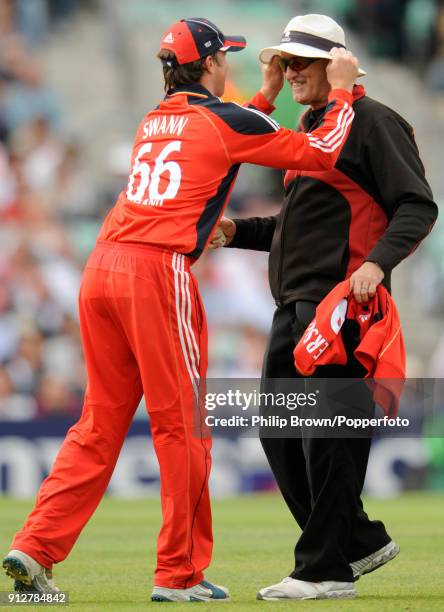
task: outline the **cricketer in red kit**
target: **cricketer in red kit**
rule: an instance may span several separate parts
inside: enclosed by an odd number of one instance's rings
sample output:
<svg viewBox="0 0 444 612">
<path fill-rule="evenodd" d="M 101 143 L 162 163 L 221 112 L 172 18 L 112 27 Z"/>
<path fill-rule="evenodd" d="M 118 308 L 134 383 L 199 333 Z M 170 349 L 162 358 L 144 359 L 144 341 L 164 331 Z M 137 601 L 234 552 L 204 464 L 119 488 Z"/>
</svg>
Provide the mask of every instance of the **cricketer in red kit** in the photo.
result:
<svg viewBox="0 0 444 612">
<path fill-rule="evenodd" d="M 50 473 L 38 493 L 36 505 L 12 543 L 12 548 L 21 551 L 47 569 L 66 558 L 105 492 L 128 429 L 143 393 L 146 399 L 154 445 L 160 467 L 163 523 L 159 534 L 154 585 L 184 590 L 204 582 L 204 570 L 209 566 L 212 552 L 212 526 L 208 483 L 211 461 L 209 435 L 196 435 L 193 419 L 200 382 L 205 378 L 207 363 L 207 331 L 203 306 L 190 267 L 208 244 L 228 201 L 241 162 L 288 169 L 325 170 L 334 165 L 349 132 L 353 116 L 351 89 L 357 70 L 357 60 L 340 49 L 333 51 L 329 77 L 332 87 L 325 122 L 313 133 L 298 133 L 281 127 L 267 115 L 273 111 L 272 103 L 283 83 L 283 74 L 276 61 L 268 69 L 263 86 L 247 107 L 221 102 L 227 69 L 225 52 L 240 50 L 247 45 L 243 37 L 225 37 L 218 28 L 205 19 L 193 18 L 173 24 L 163 36 L 160 53 L 167 90 L 166 98 L 141 121 L 134 141 L 128 185 L 105 220 L 95 248 L 86 264 L 79 299 L 80 322 L 88 379 L 81 419 L 69 430 Z M 170 82 L 196 61 L 202 70 L 197 82 Z"/>
</svg>

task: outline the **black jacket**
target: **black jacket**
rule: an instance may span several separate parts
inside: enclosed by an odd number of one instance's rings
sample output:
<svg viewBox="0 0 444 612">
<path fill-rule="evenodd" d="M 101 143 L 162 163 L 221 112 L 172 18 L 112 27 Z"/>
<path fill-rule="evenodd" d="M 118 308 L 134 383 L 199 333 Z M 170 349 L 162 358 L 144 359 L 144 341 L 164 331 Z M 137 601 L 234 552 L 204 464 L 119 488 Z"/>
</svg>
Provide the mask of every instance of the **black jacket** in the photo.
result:
<svg viewBox="0 0 444 612">
<path fill-rule="evenodd" d="M 355 117 L 349 137 L 333 170 L 320 172 L 288 171 L 285 176 L 285 198 L 280 214 L 264 218 L 235 219 L 237 230 L 231 247 L 270 251 L 269 276 L 271 291 L 278 305 L 297 300 L 320 302 L 335 285 L 349 276 L 365 261 L 377 262 L 385 272 L 384 285 L 390 291 L 390 271 L 417 247 L 419 243 L 430 231 L 437 217 L 438 209 L 426 180 L 411 126 L 393 110 L 366 96 L 363 86 L 354 86 L 354 103 Z M 299 128 L 310 132 L 322 119 L 323 111 L 308 111 L 302 116 Z"/>
</svg>

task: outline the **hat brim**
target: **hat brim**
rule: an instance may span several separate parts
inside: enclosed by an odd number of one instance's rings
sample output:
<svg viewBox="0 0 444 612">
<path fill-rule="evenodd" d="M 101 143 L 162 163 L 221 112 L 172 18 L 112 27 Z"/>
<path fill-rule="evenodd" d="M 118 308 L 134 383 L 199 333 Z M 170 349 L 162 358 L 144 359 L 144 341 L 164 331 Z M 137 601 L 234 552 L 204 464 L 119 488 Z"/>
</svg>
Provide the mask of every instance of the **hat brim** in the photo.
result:
<svg viewBox="0 0 444 612">
<path fill-rule="evenodd" d="M 282 56 L 283 53 L 297 56 L 311 58 L 320 58 L 331 59 L 330 53 L 327 51 L 321 50 L 311 46 L 298 43 L 293 43 L 290 42 L 286 43 L 281 43 L 280 45 L 264 48 L 260 51 L 259 58 L 261 62 L 266 64 L 270 62 L 274 55 Z M 358 70 L 358 77 L 364 76 L 368 73 L 360 68 Z"/>
<path fill-rule="evenodd" d="M 246 47 L 247 43 L 245 37 L 239 36 L 226 36 L 223 47 L 219 49 L 220 51 L 233 52 L 241 51 Z"/>
</svg>

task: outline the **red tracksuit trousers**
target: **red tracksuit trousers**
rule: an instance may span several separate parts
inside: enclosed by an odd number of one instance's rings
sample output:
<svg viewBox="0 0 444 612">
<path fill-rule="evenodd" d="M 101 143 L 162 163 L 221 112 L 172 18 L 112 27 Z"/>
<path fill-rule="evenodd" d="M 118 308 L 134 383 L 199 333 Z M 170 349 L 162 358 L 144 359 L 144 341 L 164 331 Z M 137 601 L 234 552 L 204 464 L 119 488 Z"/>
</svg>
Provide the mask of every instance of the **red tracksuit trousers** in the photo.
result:
<svg viewBox="0 0 444 612">
<path fill-rule="evenodd" d="M 13 541 L 12 548 L 25 552 L 47 568 L 65 559 L 105 493 L 125 437 L 143 393 L 147 404 L 154 447 L 159 461 L 163 520 L 158 539 L 155 585 L 176 588 L 192 587 L 203 579 L 203 570 L 210 564 L 212 549 L 211 512 L 208 485 L 211 462 L 211 437 L 203 427 L 201 403 L 195 398 L 204 384 L 207 362 L 207 333 L 205 317 L 195 280 L 190 272 L 188 257 L 170 251 L 137 245 L 103 242 L 98 244 L 89 259 L 84 274 L 79 300 L 81 331 L 88 378 L 82 414 L 79 421 L 69 430 L 48 477 L 39 490 L 35 507 Z"/>
</svg>

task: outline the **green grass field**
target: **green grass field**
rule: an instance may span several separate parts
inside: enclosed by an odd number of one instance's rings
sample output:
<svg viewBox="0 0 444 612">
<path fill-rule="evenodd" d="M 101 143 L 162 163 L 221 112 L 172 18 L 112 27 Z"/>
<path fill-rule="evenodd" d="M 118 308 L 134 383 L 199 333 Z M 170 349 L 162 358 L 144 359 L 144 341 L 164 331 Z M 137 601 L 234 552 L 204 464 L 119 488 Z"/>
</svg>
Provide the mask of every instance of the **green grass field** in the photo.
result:
<svg viewBox="0 0 444 612">
<path fill-rule="evenodd" d="M 276 495 L 246 496 L 214 502 L 215 549 L 213 563 L 206 577 L 230 588 L 232 597 L 229 603 L 196 604 L 200 610 L 214 610 L 214 606 L 220 605 L 245 611 L 267 609 L 271 611 L 301 610 L 320 611 L 420 611 L 444 611 L 444 495 L 409 494 L 390 501 L 368 501 L 367 508 L 371 516 L 384 519 L 392 536 L 401 545 L 401 554 L 387 566 L 361 579 L 357 584 L 358 598 L 351 600 L 292 602 L 261 602 L 254 599 L 259 588 L 280 580 L 291 570 L 293 549 L 297 531 L 280 497 Z M 83 611 L 94 610 L 142 610 L 149 606 L 160 606 L 149 600 L 155 557 L 155 542 L 160 520 L 158 500 L 119 501 L 107 498 L 103 502 L 83 533 L 69 558 L 54 570 L 57 585 L 70 594 L 70 608 Z M 6 552 L 12 535 L 21 524 L 31 506 L 30 502 L 0 498 L 0 549 Z M 0 580 L 0 591 L 10 590 L 13 582 L 2 573 Z M 191 604 L 171 604 L 175 610 L 187 610 Z"/>
</svg>

